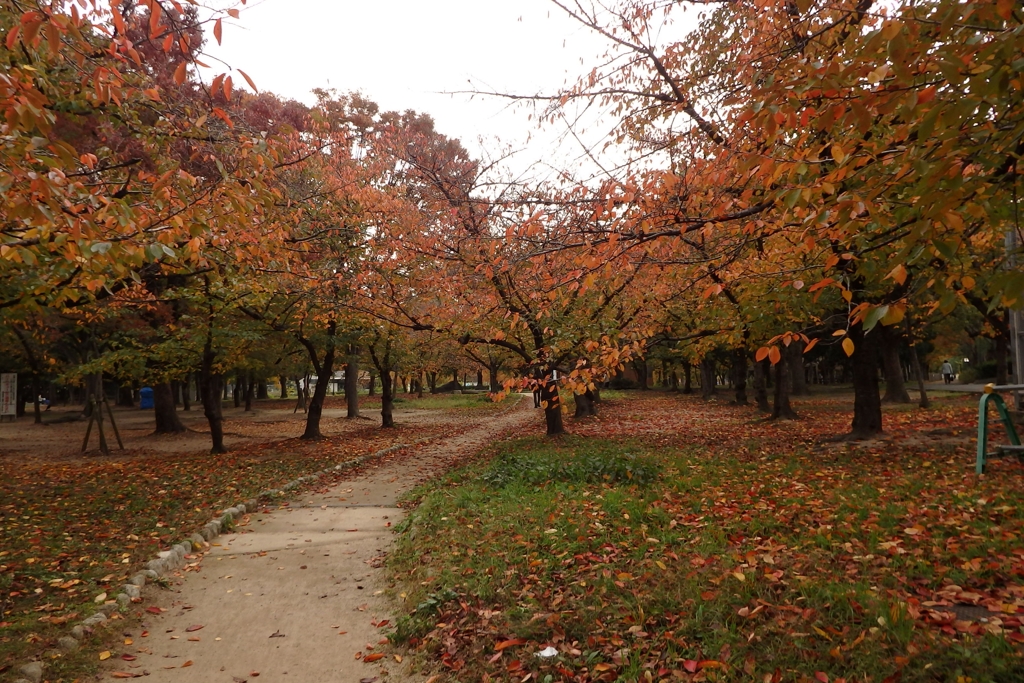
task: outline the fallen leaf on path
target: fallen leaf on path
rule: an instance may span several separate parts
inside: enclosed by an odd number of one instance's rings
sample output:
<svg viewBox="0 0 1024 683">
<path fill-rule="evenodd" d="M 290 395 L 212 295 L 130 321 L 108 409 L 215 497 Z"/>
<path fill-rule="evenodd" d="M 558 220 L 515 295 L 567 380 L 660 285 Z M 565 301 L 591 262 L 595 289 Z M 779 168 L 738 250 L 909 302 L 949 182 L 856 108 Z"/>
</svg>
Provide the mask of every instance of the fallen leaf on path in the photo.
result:
<svg viewBox="0 0 1024 683">
<path fill-rule="evenodd" d="M 377 661 L 381 659 L 385 656 L 383 653 L 376 653 L 365 656 L 363 659 L 364 663 L 371 663 Z"/>
<path fill-rule="evenodd" d="M 123 654 L 121 657 L 122 660 L 129 661 L 134 661 L 138 658 L 136 656 L 128 654 Z"/>
<path fill-rule="evenodd" d="M 187 632 L 194 632 L 200 630 L 205 627 L 203 626 L 205 625 L 196 624 L 188 626 L 185 630 Z"/>
<path fill-rule="evenodd" d="M 182 668 L 189 667 L 193 665 L 193 661 L 191 660 L 189 660 L 187 661 L 181 665 Z"/>
<path fill-rule="evenodd" d="M 151 606 L 146 608 L 146 611 L 152 614 L 160 614 L 164 611 L 166 611 L 161 608 L 156 606 Z"/>
<path fill-rule="evenodd" d="M 257 677 L 261 674 L 260 673 L 259 671 L 252 670 L 249 675 L 252 677 Z"/>
<path fill-rule="evenodd" d="M 281 637 L 281 638 L 286 637 L 285 634 L 280 633 L 279 629 L 269 636 L 270 638 Z"/>
<path fill-rule="evenodd" d="M 109 651 L 103 651 L 99 653 L 99 661 L 103 661 L 111 657 L 111 652 Z"/>
<path fill-rule="evenodd" d="M 124 679 L 140 677 L 142 674 L 127 672 L 116 671 L 111 674 L 112 678 Z"/>
</svg>

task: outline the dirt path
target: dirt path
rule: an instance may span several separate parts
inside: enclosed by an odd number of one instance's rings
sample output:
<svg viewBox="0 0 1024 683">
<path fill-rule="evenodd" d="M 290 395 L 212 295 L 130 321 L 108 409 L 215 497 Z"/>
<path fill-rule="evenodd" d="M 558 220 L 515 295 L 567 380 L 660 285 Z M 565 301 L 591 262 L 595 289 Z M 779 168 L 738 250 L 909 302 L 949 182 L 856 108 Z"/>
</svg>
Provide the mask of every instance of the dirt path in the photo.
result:
<svg viewBox="0 0 1024 683">
<path fill-rule="evenodd" d="M 220 536 L 197 572 L 188 572 L 170 594 L 157 592 L 147 595 L 169 611 L 147 618 L 142 626 L 149 634 L 125 633 L 134 641 L 121 652 L 137 657 L 133 662 L 120 661 L 109 671 L 148 672 L 148 683 L 236 683 L 240 681 L 310 683 L 357 682 L 363 680 L 411 681 L 405 666 L 389 656 L 369 664 L 355 658 L 360 651 L 365 656 L 379 651 L 382 632 L 374 625 L 384 618 L 395 619 L 382 597 L 378 561 L 391 542 L 390 528 L 405 515 L 395 504 L 399 496 L 425 480 L 444 472 L 453 460 L 476 452 L 504 433 L 541 424 L 524 399 L 518 406 L 502 414 L 488 416 L 461 434 L 382 461 L 324 493 L 306 496 L 280 509 L 252 515 L 249 524 L 236 533 Z"/>
</svg>

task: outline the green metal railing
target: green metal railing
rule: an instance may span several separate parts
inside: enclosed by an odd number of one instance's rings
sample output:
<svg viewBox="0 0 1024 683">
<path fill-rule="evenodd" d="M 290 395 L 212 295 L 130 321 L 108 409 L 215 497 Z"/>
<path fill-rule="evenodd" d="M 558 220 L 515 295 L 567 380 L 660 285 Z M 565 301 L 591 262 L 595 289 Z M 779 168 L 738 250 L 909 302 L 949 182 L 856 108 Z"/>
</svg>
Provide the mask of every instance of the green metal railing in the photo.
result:
<svg viewBox="0 0 1024 683">
<path fill-rule="evenodd" d="M 1024 450 L 1015 426 L 1005 403 L 998 392 L 1009 391 L 1024 391 L 1024 385 L 1001 385 L 987 384 L 984 388 L 979 404 L 978 434 L 977 447 L 976 474 L 983 474 L 986 462 L 990 459 L 1015 455 L 1024 463 Z M 988 409 L 989 403 L 994 403 L 1006 431 L 1011 444 L 997 445 L 994 451 L 989 452 L 987 447 L 988 433 Z"/>
</svg>

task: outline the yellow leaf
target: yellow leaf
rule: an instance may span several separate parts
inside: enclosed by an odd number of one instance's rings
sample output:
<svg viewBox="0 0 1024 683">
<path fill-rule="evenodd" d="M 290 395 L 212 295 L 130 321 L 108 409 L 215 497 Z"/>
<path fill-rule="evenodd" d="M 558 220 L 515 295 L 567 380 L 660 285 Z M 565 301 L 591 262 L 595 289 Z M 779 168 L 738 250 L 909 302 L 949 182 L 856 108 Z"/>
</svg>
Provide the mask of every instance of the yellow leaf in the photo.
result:
<svg viewBox="0 0 1024 683">
<path fill-rule="evenodd" d="M 892 326 L 902 321 L 905 316 L 905 306 L 899 305 L 890 305 L 885 316 L 881 319 L 881 323 L 886 326 Z"/>
<path fill-rule="evenodd" d="M 847 356 L 852 356 L 854 349 L 854 343 L 851 339 L 847 338 L 842 341 L 842 347 Z"/>
<path fill-rule="evenodd" d="M 667 566 L 661 561 L 656 559 L 655 563 L 660 569 L 664 571 L 667 570 Z"/>
<path fill-rule="evenodd" d="M 837 163 L 842 164 L 846 157 L 845 153 L 841 146 L 837 143 L 834 143 L 831 148 L 832 157 Z"/>
<path fill-rule="evenodd" d="M 738 580 L 745 583 L 746 579 L 745 574 L 742 572 L 736 571 L 738 572 L 733 572 L 732 575 L 734 577 Z"/>
<path fill-rule="evenodd" d="M 969 290 L 973 289 L 976 283 L 975 279 L 970 276 L 964 276 L 961 280 L 961 284 L 963 285 L 964 289 Z"/>
<path fill-rule="evenodd" d="M 899 264 L 891 270 L 887 276 L 887 278 L 891 278 L 900 285 L 904 284 L 907 278 L 907 270 L 903 264 Z"/>
<path fill-rule="evenodd" d="M 840 329 L 841 330 L 837 330 L 831 335 L 834 337 L 844 336 L 846 334 L 846 330 Z"/>
<path fill-rule="evenodd" d="M 104 660 L 108 659 L 112 656 L 110 651 L 104 651 L 99 653 L 99 660 L 103 661 Z"/>
</svg>

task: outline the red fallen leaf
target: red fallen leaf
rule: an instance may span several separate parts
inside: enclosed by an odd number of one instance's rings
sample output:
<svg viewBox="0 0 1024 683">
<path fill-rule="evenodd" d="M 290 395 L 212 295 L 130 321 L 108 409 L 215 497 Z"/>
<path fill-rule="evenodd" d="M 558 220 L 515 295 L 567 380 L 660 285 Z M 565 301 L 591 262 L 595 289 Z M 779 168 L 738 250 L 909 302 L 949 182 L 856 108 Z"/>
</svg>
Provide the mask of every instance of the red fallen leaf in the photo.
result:
<svg viewBox="0 0 1024 683">
<path fill-rule="evenodd" d="M 698 668 L 698 662 L 695 660 L 684 660 L 683 666 L 686 671 L 690 673 L 696 673 Z"/>
<path fill-rule="evenodd" d="M 363 663 L 371 663 L 377 661 L 381 659 L 385 656 L 383 653 L 373 653 L 375 654 L 366 655 L 363 659 Z"/>
<path fill-rule="evenodd" d="M 827 674 L 818 670 L 814 675 L 816 679 L 822 683 L 829 683 L 829 678 Z"/>
<path fill-rule="evenodd" d="M 138 658 L 136 656 L 128 654 L 122 654 L 121 658 L 126 661 L 134 661 Z"/>
<path fill-rule="evenodd" d="M 182 668 L 189 667 L 193 665 L 193 661 L 191 660 L 189 660 L 187 661 L 181 665 Z"/>
<path fill-rule="evenodd" d="M 301 564 L 300 569 L 307 569 L 307 565 L 302 565 Z"/>
<path fill-rule="evenodd" d="M 495 647 L 495 650 L 499 652 L 507 648 L 519 645 L 524 645 L 527 641 L 524 639 L 518 638 L 516 639 L 511 639 L 499 642 Z"/>
<path fill-rule="evenodd" d="M 163 610 L 159 607 L 154 606 L 146 607 L 146 611 L 152 614 L 160 614 L 165 610 Z"/>
<path fill-rule="evenodd" d="M 389 619 L 384 619 L 376 624 L 377 628 L 382 628 L 386 626 L 390 623 Z"/>
<path fill-rule="evenodd" d="M 261 674 L 260 673 L 259 671 L 252 670 L 249 675 L 252 677 L 257 677 Z"/>
<path fill-rule="evenodd" d="M 197 624 L 196 624 L 188 626 L 185 630 L 187 632 L 194 632 L 200 630 L 205 627 L 203 626 L 205 625 Z"/>
</svg>

